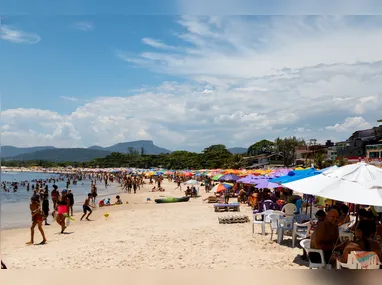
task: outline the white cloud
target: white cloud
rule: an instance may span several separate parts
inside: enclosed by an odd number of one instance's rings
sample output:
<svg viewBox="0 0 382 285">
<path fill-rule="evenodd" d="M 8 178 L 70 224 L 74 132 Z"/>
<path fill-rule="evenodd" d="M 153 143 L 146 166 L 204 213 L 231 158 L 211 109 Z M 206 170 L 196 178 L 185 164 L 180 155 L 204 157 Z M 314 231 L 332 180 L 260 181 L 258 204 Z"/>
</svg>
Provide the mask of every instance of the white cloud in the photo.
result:
<svg viewBox="0 0 382 285">
<path fill-rule="evenodd" d="M 174 74 L 180 74 L 192 76 L 197 75 L 224 76 L 239 78 L 280 74 L 284 68 L 295 69 L 323 64 L 330 64 L 343 63 L 352 64 L 363 61 L 370 62 L 380 58 L 380 52 L 379 48 L 382 44 L 382 29 L 380 17 L 370 17 L 367 21 L 352 17 L 271 17 L 260 20 L 256 17 L 222 17 L 219 26 L 211 23 L 211 18 L 187 16 L 180 19 L 179 23 L 183 29 L 177 36 L 186 43 L 178 48 L 185 54 L 156 52 L 148 54 L 143 53 L 133 59 L 145 67 L 149 67 L 156 71 Z"/>
<path fill-rule="evenodd" d="M 20 30 L 17 29 L 7 25 L 1 25 L 0 28 L 0 39 L 8 41 L 14 43 L 19 43 L 34 44 L 39 43 L 41 39 L 39 35 L 34 33 L 31 33 Z"/>
<path fill-rule="evenodd" d="M 175 49 L 175 47 L 168 45 L 167 45 L 162 42 L 161 41 L 150 38 L 144 38 L 143 37 L 142 42 L 145 43 L 145 44 L 155 48 L 162 49 Z"/>
<path fill-rule="evenodd" d="M 61 99 L 68 101 L 70 101 L 74 102 L 79 101 L 79 99 L 75 97 L 67 96 L 60 96 Z"/>
<path fill-rule="evenodd" d="M 65 116 L 48 110 L 22 109 L 5 110 L 2 114 L 2 138 L 3 143 L 17 145 L 24 143 L 35 145 L 49 144 L 70 146 L 111 145 L 119 142 L 140 139 L 152 139 L 157 145 L 171 149 L 189 149 L 198 151 L 211 144 L 222 143 L 228 146 L 240 146 L 247 147 L 258 140 L 294 135 L 315 138 L 320 142 L 346 140 L 355 130 L 369 128 L 380 116 L 382 108 L 381 82 L 382 76 L 382 55 L 379 49 L 382 44 L 382 17 L 361 18 L 345 17 L 272 17 L 259 20 L 255 17 L 189 17 L 179 19 L 180 30 L 175 36 L 184 43 L 177 44 L 176 51 L 156 46 L 157 50 L 139 54 L 117 51 L 116 56 L 130 64 L 158 72 L 182 77 L 178 82 L 164 82 L 158 86 L 147 86 L 134 92 L 133 96 L 98 97 L 80 105 L 75 111 Z M 154 41 L 154 45 L 163 41 Z M 133 93 L 130 89 L 128 95 Z"/>
<path fill-rule="evenodd" d="M 341 124 L 338 123 L 332 126 L 325 127 L 329 130 L 334 130 L 340 132 L 354 132 L 352 131 L 367 129 L 372 127 L 373 126 L 362 117 L 347 117 L 343 123 Z"/>
<path fill-rule="evenodd" d="M 94 28 L 94 23 L 89 21 L 81 21 L 73 23 L 73 28 L 82 31 L 92 31 Z"/>
</svg>

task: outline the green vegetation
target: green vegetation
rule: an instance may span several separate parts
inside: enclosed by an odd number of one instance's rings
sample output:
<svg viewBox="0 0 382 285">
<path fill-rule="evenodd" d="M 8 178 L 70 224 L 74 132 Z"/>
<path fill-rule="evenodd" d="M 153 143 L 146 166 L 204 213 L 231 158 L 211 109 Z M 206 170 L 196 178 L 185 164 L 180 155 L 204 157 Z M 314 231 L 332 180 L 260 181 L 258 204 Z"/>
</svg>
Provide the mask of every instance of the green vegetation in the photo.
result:
<svg viewBox="0 0 382 285">
<path fill-rule="evenodd" d="M 243 154 L 233 154 L 223 145 L 212 145 L 206 148 L 200 153 L 184 151 L 176 151 L 171 153 L 150 155 L 145 153 L 144 149 L 138 150 L 132 147 L 128 149 L 126 153 L 116 152 L 112 152 L 103 157 L 95 158 L 85 162 L 74 161 L 69 159 L 73 157 L 74 153 L 70 155 L 66 152 L 64 157 L 69 161 L 63 162 L 46 159 L 41 160 L 29 159 L 6 161 L 2 160 L 2 165 L 14 167 L 40 166 L 45 168 L 59 166 L 63 167 L 67 166 L 80 167 L 99 167 L 103 168 L 122 167 L 148 168 L 155 167 L 160 167 L 168 169 L 204 169 L 227 168 L 237 169 L 244 166 Z M 289 166 L 294 163 L 295 155 L 295 147 L 301 145 L 305 144 L 304 140 L 292 136 L 287 138 L 278 138 L 273 142 L 265 140 L 260 141 L 250 146 L 247 152 L 248 155 L 255 155 L 268 152 L 279 152 L 284 158 L 284 165 Z M 75 155 L 80 155 L 76 150 Z"/>
</svg>

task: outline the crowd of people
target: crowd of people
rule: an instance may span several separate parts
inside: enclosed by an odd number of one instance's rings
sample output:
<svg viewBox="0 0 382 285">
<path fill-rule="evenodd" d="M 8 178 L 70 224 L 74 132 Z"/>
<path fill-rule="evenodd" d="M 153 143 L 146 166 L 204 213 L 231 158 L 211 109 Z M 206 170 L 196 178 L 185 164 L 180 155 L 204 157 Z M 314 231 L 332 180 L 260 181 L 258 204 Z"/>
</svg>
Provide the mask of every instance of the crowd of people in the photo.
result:
<svg viewBox="0 0 382 285">
<path fill-rule="evenodd" d="M 83 218 L 89 221 L 89 217 L 92 213 L 92 208 L 96 208 L 97 186 L 97 182 L 104 182 L 106 188 L 109 184 L 109 182 L 115 181 L 121 183 L 123 178 L 118 175 L 113 175 L 106 173 L 80 173 L 69 174 L 63 175 L 58 178 L 54 178 L 45 180 L 40 179 L 35 181 L 37 183 L 32 185 L 33 193 L 30 204 L 31 217 L 32 221 L 31 230 L 31 240 L 26 244 L 34 244 L 34 240 L 35 228 L 37 227 L 41 234 L 43 239 L 40 244 L 45 244 L 47 240 L 42 225 L 49 225 L 48 220 L 50 213 L 60 227 L 62 233 L 64 233 L 67 226 L 67 219 L 70 219 L 74 214 L 73 208 L 75 200 L 74 195 L 69 187 L 71 185 L 76 185 L 78 181 L 90 179 L 91 181 L 90 191 L 85 199 L 82 207 L 83 211 L 83 215 L 80 219 L 82 222 Z M 61 181 L 66 181 L 66 188 L 60 191 L 55 183 Z M 114 204 L 121 204 L 120 196 L 116 196 L 117 202 Z M 49 194 L 49 183 L 53 183 L 51 192 Z M 52 210 L 51 212 L 49 197 L 51 197 L 52 206 Z M 104 202 L 104 198 L 100 201 Z M 111 203 L 105 203 L 106 205 Z"/>
</svg>

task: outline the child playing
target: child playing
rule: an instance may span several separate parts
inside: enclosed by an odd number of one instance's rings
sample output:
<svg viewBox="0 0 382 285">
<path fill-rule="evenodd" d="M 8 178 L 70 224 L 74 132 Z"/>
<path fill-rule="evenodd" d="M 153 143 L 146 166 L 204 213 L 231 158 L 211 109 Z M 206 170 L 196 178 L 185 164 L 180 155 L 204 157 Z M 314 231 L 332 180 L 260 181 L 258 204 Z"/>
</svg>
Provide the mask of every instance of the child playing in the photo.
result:
<svg viewBox="0 0 382 285">
<path fill-rule="evenodd" d="M 117 202 L 116 200 L 115 205 L 120 205 L 124 203 L 122 202 L 119 195 L 116 196 Z"/>
<path fill-rule="evenodd" d="M 85 201 L 83 207 L 83 211 L 84 213 L 80 220 L 82 220 L 85 216 L 87 213 L 88 211 L 89 213 L 86 218 L 86 220 L 90 221 L 89 218 L 89 217 L 92 213 L 92 211 L 90 207 L 90 200 L 91 200 L 93 196 L 91 192 L 90 194 L 89 192 L 88 197 Z"/>
</svg>

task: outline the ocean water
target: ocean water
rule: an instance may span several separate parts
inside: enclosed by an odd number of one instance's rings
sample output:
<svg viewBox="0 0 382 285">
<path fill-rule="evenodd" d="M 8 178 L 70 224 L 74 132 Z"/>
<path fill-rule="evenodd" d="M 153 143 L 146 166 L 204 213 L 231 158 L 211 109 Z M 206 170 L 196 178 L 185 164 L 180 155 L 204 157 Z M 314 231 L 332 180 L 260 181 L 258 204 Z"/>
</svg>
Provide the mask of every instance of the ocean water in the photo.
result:
<svg viewBox="0 0 382 285">
<path fill-rule="evenodd" d="M 0 192 L 1 209 L 0 222 L 0 228 L 3 229 L 26 227 L 30 226 L 31 222 L 30 210 L 29 209 L 30 199 L 33 194 L 32 189 L 28 192 L 25 187 L 19 185 L 17 192 L 13 193 L 13 188 L 9 185 L 7 185 L 11 192 L 5 192 L 1 187 Z M 47 179 L 51 177 L 58 177 L 58 174 L 46 173 L 22 172 L 1 172 L 1 182 L 6 181 L 14 182 L 29 181 L 36 179 Z M 78 181 L 76 185 L 70 185 L 69 187 L 74 195 L 74 211 L 82 211 L 82 205 L 87 196 L 90 191 L 91 185 L 91 180 L 87 179 L 86 180 Z M 97 201 L 103 197 L 109 197 L 113 199 L 113 196 L 121 192 L 121 188 L 116 184 L 105 187 L 103 182 L 97 181 L 97 192 L 98 194 Z M 56 184 L 59 190 L 65 189 L 66 185 L 66 181 L 58 181 Z M 53 211 L 53 204 L 51 199 L 49 196 L 50 210 Z M 49 184 L 49 193 L 51 192 L 53 183 Z M 50 214 L 48 221 L 52 222 L 52 217 Z M 30 182 L 30 187 L 36 183 Z"/>
</svg>

